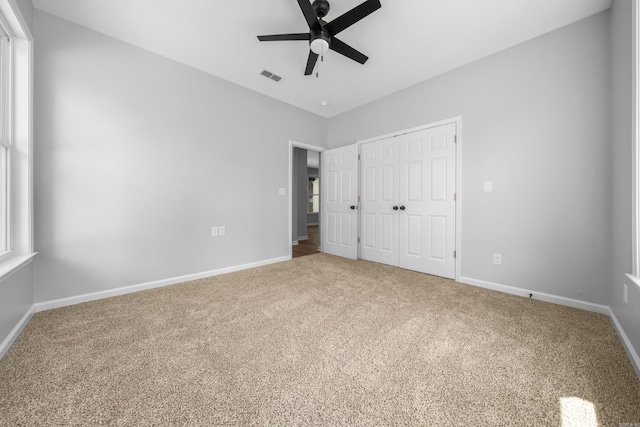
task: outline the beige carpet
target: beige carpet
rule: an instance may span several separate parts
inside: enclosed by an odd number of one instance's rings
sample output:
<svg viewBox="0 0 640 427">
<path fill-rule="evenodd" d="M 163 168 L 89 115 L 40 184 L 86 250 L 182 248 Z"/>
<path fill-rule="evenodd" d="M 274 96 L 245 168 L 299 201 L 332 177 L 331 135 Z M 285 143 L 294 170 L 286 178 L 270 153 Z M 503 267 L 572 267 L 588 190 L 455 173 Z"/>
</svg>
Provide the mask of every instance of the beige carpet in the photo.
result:
<svg viewBox="0 0 640 427">
<path fill-rule="evenodd" d="M 463 285 L 448 280 L 363 261 L 352 261 L 321 254 L 254 269 L 36 314 L 0 364 L 0 425 L 15 426 L 56 425 L 369 425 L 590 425 L 612 426 L 640 424 L 640 384 L 608 318 L 601 315 Z"/>
</svg>

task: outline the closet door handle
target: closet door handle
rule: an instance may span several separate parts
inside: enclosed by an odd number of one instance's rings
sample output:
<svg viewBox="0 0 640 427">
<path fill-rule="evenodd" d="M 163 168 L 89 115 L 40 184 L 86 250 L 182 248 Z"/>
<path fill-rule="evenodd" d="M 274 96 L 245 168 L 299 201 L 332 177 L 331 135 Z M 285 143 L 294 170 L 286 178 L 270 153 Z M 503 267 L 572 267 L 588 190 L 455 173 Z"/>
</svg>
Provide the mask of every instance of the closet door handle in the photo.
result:
<svg viewBox="0 0 640 427">
<path fill-rule="evenodd" d="M 400 208 L 399 209 L 403 211 L 406 209 L 405 206 L 400 206 Z"/>
<path fill-rule="evenodd" d="M 356 206 L 355 205 L 351 205 L 350 208 L 350 209 L 355 210 L 356 208 Z"/>
<path fill-rule="evenodd" d="M 393 206 L 393 210 L 397 211 L 399 209 L 398 206 Z"/>
</svg>

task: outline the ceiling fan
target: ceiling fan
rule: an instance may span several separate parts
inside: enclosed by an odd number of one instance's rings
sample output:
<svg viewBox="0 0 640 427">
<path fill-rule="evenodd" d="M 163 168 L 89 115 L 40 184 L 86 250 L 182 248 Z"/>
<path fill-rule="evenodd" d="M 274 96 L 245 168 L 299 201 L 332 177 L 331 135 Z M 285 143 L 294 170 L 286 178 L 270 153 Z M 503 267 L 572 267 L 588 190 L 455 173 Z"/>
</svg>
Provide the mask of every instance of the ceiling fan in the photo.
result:
<svg viewBox="0 0 640 427">
<path fill-rule="evenodd" d="M 368 0 L 328 23 L 323 20 L 330 8 L 328 0 L 314 0 L 312 5 L 308 0 L 297 0 L 311 32 L 306 33 L 267 35 L 258 36 L 259 41 L 277 41 L 300 40 L 308 41 L 310 45 L 310 50 L 304 75 L 310 75 L 315 67 L 318 57 L 330 49 L 362 64 L 368 60 L 367 56 L 335 37 L 339 33 L 372 13 L 381 7 L 380 0 Z"/>
</svg>

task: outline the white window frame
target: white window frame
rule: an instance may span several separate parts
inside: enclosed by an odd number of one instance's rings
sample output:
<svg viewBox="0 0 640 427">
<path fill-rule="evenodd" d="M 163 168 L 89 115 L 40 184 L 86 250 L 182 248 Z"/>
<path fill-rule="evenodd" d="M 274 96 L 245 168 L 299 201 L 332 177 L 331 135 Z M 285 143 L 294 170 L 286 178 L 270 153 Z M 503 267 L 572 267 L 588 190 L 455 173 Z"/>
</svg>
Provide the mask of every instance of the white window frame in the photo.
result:
<svg viewBox="0 0 640 427">
<path fill-rule="evenodd" d="M 12 130 L 12 116 L 13 96 L 11 60 L 12 56 L 12 46 L 11 42 L 4 19 L 0 16 L 0 133 L 0 148 L 4 147 L 6 149 L 5 170 L 6 176 L 0 182 L 4 181 L 4 188 L 0 188 L 0 197 L 4 197 L 4 207 L 1 199 L 0 202 L 0 214 L 0 227 L 5 229 L 0 234 L 5 236 L 4 248 L 0 245 L 0 262 L 8 259 L 13 255 L 12 234 L 11 201 L 12 195 L 11 184 Z"/>
<path fill-rule="evenodd" d="M 35 256 L 33 240 L 33 193 L 32 189 L 33 173 L 32 145 L 33 87 L 33 38 L 15 0 L 0 0 L 0 22 L 10 40 L 10 45 L 8 66 L 10 75 L 10 97 L 3 96 L 3 102 L 8 102 L 9 124 L 7 129 L 10 146 L 7 184 L 9 196 L 7 213 L 9 226 L 9 246 L 13 251 L 0 257 L 0 280 L 7 277 Z"/>
<path fill-rule="evenodd" d="M 632 278 L 636 283 L 640 283 L 639 279 L 640 275 L 640 120 L 639 116 L 640 112 L 640 31 L 639 27 L 640 23 L 640 8 L 637 2 L 633 2 L 632 6 L 633 10 L 632 26 L 633 38 L 633 80 L 632 101 L 633 151 L 632 155 L 633 167 L 632 171 L 633 179 L 632 189 L 633 193 L 632 206 L 633 210 L 632 239 Z"/>
</svg>

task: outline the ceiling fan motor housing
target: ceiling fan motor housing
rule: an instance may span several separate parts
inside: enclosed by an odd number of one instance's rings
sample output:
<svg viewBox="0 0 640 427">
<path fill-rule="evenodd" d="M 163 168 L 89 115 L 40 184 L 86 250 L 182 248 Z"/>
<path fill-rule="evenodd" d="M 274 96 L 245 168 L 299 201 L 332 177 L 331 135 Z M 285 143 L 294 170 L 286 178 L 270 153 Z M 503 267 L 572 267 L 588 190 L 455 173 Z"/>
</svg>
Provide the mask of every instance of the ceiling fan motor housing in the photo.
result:
<svg viewBox="0 0 640 427">
<path fill-rule="evenodd" d="M 330 7 L 329 2 L 326 0 L 315 0 L 312 5 L 314 10 L 316 14 L 319 18 L 322 18 L 328 14 Z"/>
</svg>

